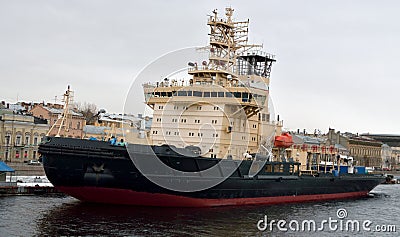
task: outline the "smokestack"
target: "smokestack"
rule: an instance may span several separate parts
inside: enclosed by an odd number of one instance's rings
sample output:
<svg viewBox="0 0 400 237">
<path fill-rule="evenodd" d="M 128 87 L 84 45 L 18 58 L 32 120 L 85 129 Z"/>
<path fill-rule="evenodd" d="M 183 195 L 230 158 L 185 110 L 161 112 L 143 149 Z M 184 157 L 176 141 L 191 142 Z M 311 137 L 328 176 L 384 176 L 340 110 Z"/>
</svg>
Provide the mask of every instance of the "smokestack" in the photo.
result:
<svg viewBox="0 0 400 237">
<path fill-rule="evenodd" d="M 303 130 L 304 136 L 306 133 L 306 129 Z"/>
<path fill-rule="evenodd" d="M 281 116 L 277 115 L 277 121 L 280 121 L 280 117 Z"/>
</svg>

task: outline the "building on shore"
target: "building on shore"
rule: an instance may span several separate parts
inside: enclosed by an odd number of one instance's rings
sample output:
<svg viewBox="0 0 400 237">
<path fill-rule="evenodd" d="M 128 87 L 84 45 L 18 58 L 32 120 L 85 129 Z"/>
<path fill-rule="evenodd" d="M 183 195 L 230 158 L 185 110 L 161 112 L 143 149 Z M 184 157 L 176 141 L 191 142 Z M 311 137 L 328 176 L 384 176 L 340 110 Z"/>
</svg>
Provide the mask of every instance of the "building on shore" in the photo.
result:
<svg viewBox="0 0 400 237">
<path fill-rule="evenodd" d="M 36 106 L 40 105 L 45 106 L 51 108 L 59 109 L 63 109 L 63 105 L 61 104 L 55 103 L 35 102 L 31 102 L 19 101 L 15 103 L 9 103 L 3 100 L 3 101 L 0 102 L 0 108 L 12 110 L 16 112 L 27 112 L 29 111 Z"/>
<path fill-rule="evenodd" d="M 319 165 L 323 163 L 330 162 L 334 162 L 335 158 L 338 153 L 338 149 L 333 146 L 326 146 L 326 138 L 321 135 L 301 133 L 292 133 L 293 143 L 292 147 L 287 149 L 287 157 L 293 157 L 294 160 L 301 163 L 301 170 L 319 169 Z"/>
<path fill-rule="evenodd" d="M 382 168 L 384 169 L 395 170 L 400 169 L 400 135 L 388 134 L 371 134 L 367 133 L 369 134 L 362 134 L 362 136 L 365 136 L 376 140 L 381 142 L 387 146 L 382 146 Z"/>
<path fill-rule="evenodd" d="M 119 139 L 125 137 L 127 140 L 127 142 L 136 143 L 144 143 L 147 137 L 150 130 L 152 119 L 148 117 L 143 117 L 140 113 L 138 116 L 130 115 L 115 114 L 111 114 L 103 113 L 105 114 L 100 114 L 98 119 L 95 123 L 95 125 L 86 125 L 84 128 L 84 134 L 83 138 L 89 139 L 94 138 L 98 140 L 109 140 L 113 136 Z"/>
<path fill-rule="evenodd" d="M 366 136 L 359 136 L 358 134 L 346 133 L 335 132 L 335 129 L 329 128 L 329 131 L 327 135 L 327 145 L 333 145 L 336 147 L 343 147 L 348 151 L 348 155 L 352 156 L 357 165 L 369 167 L 373 167 L 377 168 L 382 166 L 382 147 L 383 143 Z"/>
<path fill-rule="evenodd" d="M 392 167 L 392 162 L 393 164 L 392 157 L 392 148 L 386 144 L 383 144 L 382 147 L 381 157 L 382 161 L 382 169 L 386 170 L 387 169 L 391 169 Z"/>
<path fill-rule="evenodd" d="M 392 164 L 391 169 L 394 170 L 395 170 L 399 171 L 400 169 L 400 147 L 391 147 L 391 166 Z"/>
<path fill-rule="evenodd" d="M 59 125 L 57 124 L 57 120 L 61 117 L 63 113 L 63 109 L 55 107 L 50 107 L 39 104 L 32 108 L 29 112 L 34 116 L 40 118 L 45 119 L 49 121 L 50 128 L 52 128 L 48 135 L 52 136 L 56 135 L 59 129 Z M 83 129 L 86 124 L 85 117 L 80 113 L 71 110 L 69 111 L 70 117 L 67 123 L 65 129 L 62 129 L 63 133 L 60 136 L 75 138 L 83 138 L 84 133 Z"/>
<path fill-rule="evenodd" d="M 7 162 L 25 163 L 31 160 L 38 160 L 38 145 L 43 139 L 49 129 L 49 125 L 46 120 L 23 114 L 18 114 L 14 111 L 7 109 L 0 109 L 0 160 Z"/>
<path fill-rule="evenodd" d="M 84 134 L 83 137 L 85 139 L 91 139 L 96 138 L 94 139 L 104 141 L 109 139 L 110 137 L 108 134 L 109 129 L 110 131 L 110 127 L 102 126 L 89 125 L 85 125 L 83 129 Z"/>
</svg>

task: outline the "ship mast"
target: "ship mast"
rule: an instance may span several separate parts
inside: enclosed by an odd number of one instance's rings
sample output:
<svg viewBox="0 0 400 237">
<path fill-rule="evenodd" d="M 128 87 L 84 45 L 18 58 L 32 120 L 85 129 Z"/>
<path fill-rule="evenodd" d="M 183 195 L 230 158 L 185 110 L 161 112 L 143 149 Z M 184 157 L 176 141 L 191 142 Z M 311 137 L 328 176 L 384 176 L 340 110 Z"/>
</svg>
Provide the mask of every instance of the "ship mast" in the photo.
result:
<svg viewBox="0 0 400 237">
<path fill-rule="evenodd" d="M 234 9 L 230 8 L 226 8 L 226 19 L 219 18 L 216 10 L 212 11 L 214 15 L 209 17 L 207 24 L 210 28 L 210 43 L 207 49 L 209 52 L 209 62 L 203 61 L 201 66 L 197 66 L 197 63 L 189 72 L 189 74 L 193 75 L 193 84 L 216 84 L 225 87 L 236 83 L 238 79 L 234 71 L 239 52 L 243 52 L 247 47 L 252 46 L 247 44 L 248 40 L 248 30 L 249 20 L 245 21 L 233 21 L 232 17 Z"/>
<path fill-rule="evenodd" d="M 70 107 L 73 103 L 73 91 L 70 90 L 70 86 L 68 85 L 67 89 L 63 96 L 63 100 L 64 104 L 63 111 L 61 115 L 57 120 L 52 126 L 49 131 L 48 130 L 47 137 L 53 130 L 58 128 L 56 135 L 55 136 L 55 137 L 59 137 L 62 135 L 61 132 L 64 131 L 64 133 L 69 131 L 69 129 L 67 125 L 68 123 L 72 118 L 72 116 L 70 112 Z"/>
</svg>

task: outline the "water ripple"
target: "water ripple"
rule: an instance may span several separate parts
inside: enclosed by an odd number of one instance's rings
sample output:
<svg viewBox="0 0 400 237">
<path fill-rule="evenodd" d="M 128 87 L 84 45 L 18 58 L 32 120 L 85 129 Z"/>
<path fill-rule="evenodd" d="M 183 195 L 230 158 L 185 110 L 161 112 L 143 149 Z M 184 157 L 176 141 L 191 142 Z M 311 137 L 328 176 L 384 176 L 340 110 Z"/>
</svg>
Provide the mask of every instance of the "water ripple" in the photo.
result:
<svg viewBox="0 0 400 237">
<path fill-rule="evenodd" d="M 311 219 L 318 221 L 331 217 L 337 218 L 336 211 L 341 208 L 345 208 L 348 214 L 348 219 L 365 220 L 371 220 L 375 224 L 391 224 L 400 225 L 400 216 L 396 213 L 400 213 L 400 185 L 380 185 L 373 191 L 373 195 L 367 198 L 322 202 L 284 205 L 205 208 L 158 208 L 106 205 L 82 203 L 70 197 L 60 196 L 28 196 L 0 197 L 0 211 L 2 218 L 0 225 L 0 236 L 308 236 L 397 236 L 393 233 L 345 232 L 330 231 L 318 232 L 281 232 L 277 230 L 260 232 L 257 228 L 257 222 L 267 214 L 269 220 L 296 220 L 301 221 Z"/>
</svg>

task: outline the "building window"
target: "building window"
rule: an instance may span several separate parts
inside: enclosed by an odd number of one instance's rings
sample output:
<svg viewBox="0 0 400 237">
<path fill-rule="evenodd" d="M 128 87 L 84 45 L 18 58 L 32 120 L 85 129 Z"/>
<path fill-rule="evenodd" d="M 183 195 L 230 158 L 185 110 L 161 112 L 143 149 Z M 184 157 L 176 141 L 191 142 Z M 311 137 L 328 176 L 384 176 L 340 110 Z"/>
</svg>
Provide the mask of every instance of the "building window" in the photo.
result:
<svg viewBox="0 0 400 237">
<path fill-rule="evenodd" d="M 192 136 L 190 137 L 194 136 L 194 133 L 193 132 L 189 132 L 189 136 Z"/>
<path fill-rule="evenodd" d="M 163 106 L 161 105 L 157 107 L 160 109 L 163 109 Z"/>
<path fill-rule="evenodd" d="M 182 124 L 183 123 L 186 123 L 186 119 L 181 119 Z"/>
<path fill-rule="evenodd" d="M 80 129 L 80 122 L 77 122 L 77 129 Z"/>
<path fill-rule="evenodd" d="M 197 110 L 201 110 L 202 108 L 202 106 L 197 106 Z"/>
<path fill-rule="evenodd" d="M 198 136 L 201 137 L 203 136 L 203 133 L 198 133 Z"/>
<path fill-rule="evenodd" d="M 153 130 L 153 134 L 157 134 L 159 132 L 157 130 Z"/>
<path fill-rule="evenodd" d="M 34 145 L 37 145 L 38 141 L 38 138 L 36 137 L 34 137 Z"/>
<path fill-rule="evenodd" d="M 217 120 L 212 120 L 212 124 L 217 124 Z"/>
<path fill-rule="evenodd" d="M 200 120 L 195 120 L 195 123 L 200 123 Z"/>
<path fill-rule="evenodd" d="M 214 110 L 219 110 L 219 107 L 218 106 L 214 106 Z"/>
<path fill-rule="evenodd" d="M 174 110 L 178 110 L 179 108 L 179 106 L 174 106 Z"/>
<path fill-rule="evenodd" d="M 10 135 L 6 135 L 5 138 L 5 145 L 9 145 L 10 143 Z"/>
<path fill-rule="evenodd" d="M 36 159 L 36 151 L 33 151 L 33 155 L 32 158 L 35 159 Z"/>
<path fill-rule="evenodd" d="M 20 156 L 19 151 L 16 151 L 15 155 L 15 159 L 16 157 L 17 159 L 21 157 Z"/>
<path fill-rule="evenodd" d="M 172 132 L 168 131 L 167 130 L 166 135 L 171 135 L 171 133 Z"/>
<path fill-rule="evenodd" d="M 174 132 L 174 135 L 179 135 L 179 132 Z"/>
<path fill-rule="evenodd" d="M 16 140 L 15 145 L 20 145 L 21 143 L 21 136 L 16 136 Z"/>
<path fill-rule="evenodd" d="M 24 159 L 28 158 L 28 151 L 24 151 Z"/>
<path fill-rule="evenodd" d="M 213 137 L 218 137 L 218 133 L 214 134 L 213 133 Z"/>
<path fill-rule="evenodd" d="M 177 120 L 178 119 L 174 118 L 173 117 L 172 122 L 177 122 Z"/>
<path fill-rule="evenodd" d="M 157 118 L 156 120 L 157 122 L 161 122 L 161 118 Z"/>
<path fill-rule="evenodd" d="M 29 145 L 30 143 L 30 138 L 31 137 L 27 136 L 25 138 L 25 145 Z"/>
</svg>

